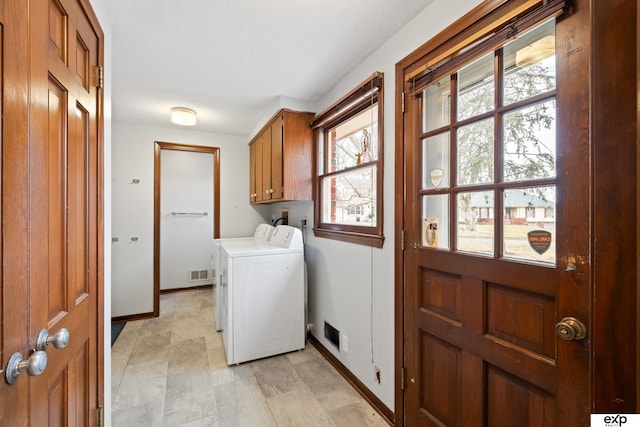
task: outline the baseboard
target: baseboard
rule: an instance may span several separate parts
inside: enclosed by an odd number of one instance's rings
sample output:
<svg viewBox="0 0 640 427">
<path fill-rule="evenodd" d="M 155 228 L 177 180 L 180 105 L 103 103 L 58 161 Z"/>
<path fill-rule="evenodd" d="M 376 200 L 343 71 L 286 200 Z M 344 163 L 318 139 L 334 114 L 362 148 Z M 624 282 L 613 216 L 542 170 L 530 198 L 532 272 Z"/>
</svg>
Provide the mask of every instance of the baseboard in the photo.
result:
<svg viewBox="0 0 640 427">
<path fill-rule="evenodd" d="M 370 390 L 343 364 L 312 335 L 308 334 L 309 341 L 328 361 L 357 391 L 390 425 L 394 425 L 394 412 L 390 409 Z"/>
<path fill-rule="evenodd" d="M 111 321 L 114 322 L 131 321 L 149 319 L 154 317 L 154 313 L 153 312 L 149 312 L 147 313 L 142 313 L 122 316 L 112 317 Z"/>
<path fill-rule="evenodd" d="M 211 289 L 215 286 L 212 284 L 208 284 L 204 285 L 201 285 L 189 287 L 180 288 L 162 289 L 160 290 L 160 294 L 168 294 L 187 291 L 203 290 L 207 289 Z"/>
</svg>

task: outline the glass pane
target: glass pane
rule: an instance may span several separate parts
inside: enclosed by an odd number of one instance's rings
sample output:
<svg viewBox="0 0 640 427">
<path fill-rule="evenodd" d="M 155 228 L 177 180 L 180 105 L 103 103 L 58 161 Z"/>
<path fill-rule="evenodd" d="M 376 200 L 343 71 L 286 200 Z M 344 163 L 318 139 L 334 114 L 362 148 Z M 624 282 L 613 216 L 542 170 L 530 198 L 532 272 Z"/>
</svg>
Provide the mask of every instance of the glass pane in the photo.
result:
<svg viewBox="0 0 640 427">
<path fill-rule="evenodd" d="M 443 195 L 431 195 L 423 197 L 422 234 L 421 246 L 445 249 L 449 249 L 449 194 Z"/>
<path fill-rule="evenodd" d="M 545 187 L 524 188 L 505 190 L 504 195 L 504 257 L 515 258 L 534 261 L 538 261 L 555 264 L 556 242 L 555 228 L 556 197 L 555 186 Z"/>
<path fill-rule="evenodd" d="M 479 192 L 470 192 L 458 194 L 457 202 L 458 218 L 458 232 L 456 246 L 456 250 L 482 254 L 493 255 L 494 251 L 494 219 L 495 215 L 494 194 L 492 191 L 481 191 Z"/>
<path fill-rule="evenodd" d="M 423 189 L 430 189 L 449 186 L 449 147 L 450 133 L 446 132 L 423 140 Z"/>
<path fill-rule="evenodd" d="M 361 164 L 370 162 L 377 159 L 378 145 L 378 106 L 376 104 L 337 126 L 327 131 L 325 136 L 328 140 L 329 157 L 330 171 L 338 171 Z"/>
<path fill-rule="evenodd" d="M 323 178 L 323 199 L 322 203 L 323 209 L 322 221 L 326 223 L 357 225 L 371 227 L 376 227 L 376 184 L 377 170 L 376 165 L 363 167 L 330 177 Z"/>
<path fill-rule="evenodd" d="M 423 131 L 425 132 L 445 126 L 450 123 L 450 106 L 451 102 L 450 89 L 450 76 L 448 76 L 426 88 L 423 92 L 424 105 L 423 116 Z"/>
<path fill-rule="evenodd" d="M 552 20 L 521 36 L 504 46 L 504 105 L 529 98 L 538 94 L 555 89 L 556 85 L 555 33 L 555 21 Z"/>
<path fill-rule="evenodd" d="M 514 181 L 541 178 L 556 177 L 556 104 L 554 99 L 546 102 L 533 105 L 504 115 L 503 121 L 504 131 L 504 163 L 503 167 L 504 181 Z"/>
<path fill-rule="evenodd" d="M 458 171 L 457 182 L 460 185 L 488 183 L 494 181 L 494 121 L 492 118 L 464 126 L 458 129 L 457 138 Z"/>
<path fill-rule="evenodd" d="M 463 120 L 493 110 L 494 106 L 495 87 L 494 82 L 494 54 L 492 52 L 462 69 L 458 73 L 458 95 L 457 114 L 458 120 Z"/>
<path fill-rule="evenodd" d="M 319 176 L 329 171 L 325 171 L 325 165 L 328 165 L 327 159 L 325 157 L 325 139 L 326 135 L 322 132 L 319 137 L 319 141 L 317 143 L 318 154 L 316 159 L 317 163 L 317 172 Z"/>
</svg>

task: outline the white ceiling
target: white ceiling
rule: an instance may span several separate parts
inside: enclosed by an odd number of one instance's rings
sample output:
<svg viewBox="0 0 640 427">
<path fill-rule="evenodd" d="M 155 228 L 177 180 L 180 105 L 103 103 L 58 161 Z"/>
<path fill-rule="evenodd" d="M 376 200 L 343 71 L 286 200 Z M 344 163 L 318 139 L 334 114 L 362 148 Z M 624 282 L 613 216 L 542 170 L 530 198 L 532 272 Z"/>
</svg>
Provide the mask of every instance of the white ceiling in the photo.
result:
<svg viewBox="0 0 640 427">
<path fill-rule="evenodd" d="M 113 120 L 157 126 L 174 126 L 169 121 L 170 107 L 181 106 L 196 109 L 199 121 L 194 129 L 209 132 L 248 135 L 264 116 L 275 112 L 270 110 L 283 99 L 315 101 L 429 4 L 432 0 L 108 0 L 112 14 L 113 56 L 112 101 Z"/>
</svg>

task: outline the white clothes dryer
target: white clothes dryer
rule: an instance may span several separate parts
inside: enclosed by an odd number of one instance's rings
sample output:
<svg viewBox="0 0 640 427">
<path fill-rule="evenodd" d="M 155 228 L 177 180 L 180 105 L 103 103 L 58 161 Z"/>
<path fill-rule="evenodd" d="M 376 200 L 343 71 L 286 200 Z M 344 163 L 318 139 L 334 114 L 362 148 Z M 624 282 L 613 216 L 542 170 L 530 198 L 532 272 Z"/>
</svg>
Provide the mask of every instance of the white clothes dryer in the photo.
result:
<svg viewBox="0 0 640 427">
<path fill-rule="evenodd" d="M 224 245 L 232 245 L 258 241 L 265 242 L 269 240 L 275 229 L 271 224 L 262 223 L 257 226 L 253 236 L 248 237 L 230 238 L 223 238 L 213 239 L 214 243 L 214 248 L 212 258 L 211 260 L 212 268 L 216 275 L 216 285 L 214 289 L 214 317 L 217 331 L 221 331 L 221 327 L 222 321 L 221 317 L 222 307 L 222 299 L 219 292 L 221 281 L 220 256 L 221 252 L 221 247 Z"/>
<path fill-rule="evenodd" d="M 303 244 L 301 231 L 294 227 L 281 225 L 276 227 L 269 242 L 248 242 L 244 244 L 222 245 L 221 258 L 222 334 L 227 362 L 230 365 L 297 350 L 304 348 L 306 331 L 304 315 L 304 263 Z"/>
</svg>

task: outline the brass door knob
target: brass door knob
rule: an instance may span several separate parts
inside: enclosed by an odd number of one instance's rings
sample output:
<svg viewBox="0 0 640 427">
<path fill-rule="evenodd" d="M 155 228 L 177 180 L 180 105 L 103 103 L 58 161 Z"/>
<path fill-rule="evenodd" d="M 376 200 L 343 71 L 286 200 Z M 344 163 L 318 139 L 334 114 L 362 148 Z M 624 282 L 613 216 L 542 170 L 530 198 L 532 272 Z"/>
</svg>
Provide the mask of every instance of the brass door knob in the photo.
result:
<svg viewBox="0 0 640 427">
<path fill-rule="evenodd" d="M 586 337 L 587 328 L 582 322 L 577 319 L 573 317 L 566 317 L 556 324 L 556 335 L 562 339 L 567 340 L 580 340 Z"/>
</svg>

